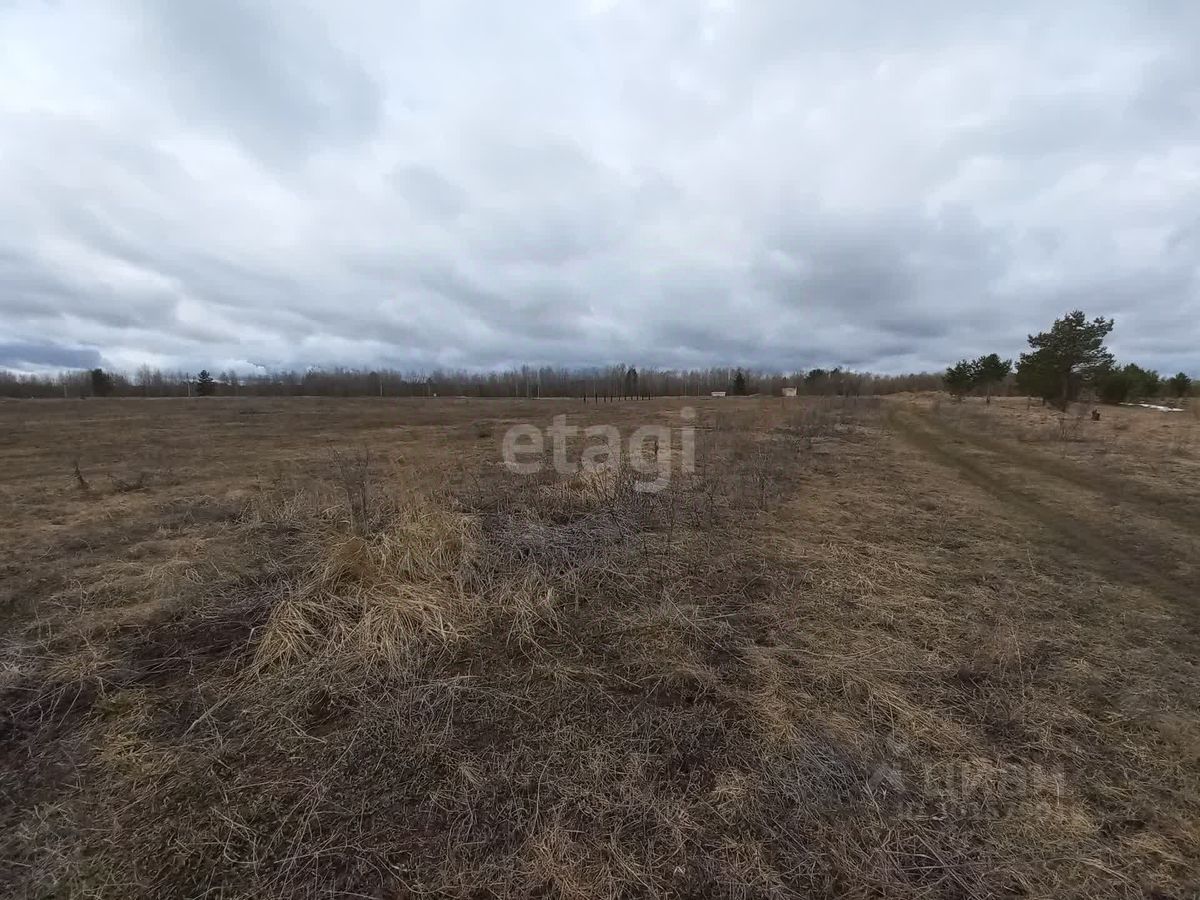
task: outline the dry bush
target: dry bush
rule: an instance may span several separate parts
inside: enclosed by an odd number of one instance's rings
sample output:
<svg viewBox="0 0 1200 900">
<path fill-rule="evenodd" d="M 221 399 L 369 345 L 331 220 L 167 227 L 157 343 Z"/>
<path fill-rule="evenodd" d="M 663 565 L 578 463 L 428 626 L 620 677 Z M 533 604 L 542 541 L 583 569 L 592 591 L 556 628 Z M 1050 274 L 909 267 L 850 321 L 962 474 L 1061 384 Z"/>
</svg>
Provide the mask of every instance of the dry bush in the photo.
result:
<svg viewBox="0 0 1200 900">
<path fill-rule="evenodd" d="M 75 457 L 72 462 L 73 476 L 77 487 L 81 492 L 86 493 L 91 490 L 91 486 L 81 471 L 78 457 Z"/>
<path fill-rule="evenodd" d="M 1060 444 L 1064 444 L 1086 440 L 1088 438 L 1083 431 L 1085 420 L 1081 412 L 1075 416 L 1065 415 L 1058 417 L 1056 424 L 1057 428 L 1056 439 Z"/>
<path fill-rule="evenodd" d="M 178 483 L 173 455 L 165 448 L 156 446 L 142 447 L 123 462 L 120 472 L 113 471 L 109 473 L 109 479 L 116 493 L 129 493 L 147 491 L 153 486 L 161 487 Z"/>
<path fill-rule="evenodd" d="M 701 423 L 696 436 L 696 477 L 683 485 L 684 505 L 712 529 L 738 509 L 767 510 L 799 480 L 824 464 L 819 461 L 840 443 L 860 440 L 872 429 L 879 429 L 882 418 L 879 398 L 819 397 L 798 407 L 788 406 L 782 413 L 773 409 L 720 413 Z"/>
</svg>

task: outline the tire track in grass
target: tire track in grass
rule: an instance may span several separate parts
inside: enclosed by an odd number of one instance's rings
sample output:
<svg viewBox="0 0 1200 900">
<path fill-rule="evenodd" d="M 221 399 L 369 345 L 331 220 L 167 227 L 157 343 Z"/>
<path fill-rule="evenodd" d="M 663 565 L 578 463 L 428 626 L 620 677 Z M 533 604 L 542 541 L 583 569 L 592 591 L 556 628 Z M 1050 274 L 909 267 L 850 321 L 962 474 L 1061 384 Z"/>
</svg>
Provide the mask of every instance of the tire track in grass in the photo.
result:
<svg viewBox="0 0 1200 900">
<path fill-rule="evenodd" d="M 1165 519 L 1195 535 L 1200 535 L 1200 508 L 1189 498 L 1170 494 L 1124 478 L 1099 471 L 1085 470 L 1073 462 L 1053 458 L 1006 440 L 979 434 L 935 420 L 927 414 L 921 414 L 927 424 L 938 432 L 952 436 L 983 451 L 1003 456 L 1010 461 L 1099 496 L 1110 503 L 1137 507 L 1140 515 Z"/>
<path fill-rule="evenodd" d="M 890 418 L 898 434 L 928 456 L 994 496 L 1043 528 L 1054 545 L 1085 561 L 1087 565 L 1113 582 L 1147 589 L 1186 610 L 1193 623 L 1200 608 L 1200 586 L 1170 575 L 1183 561 L 1178 550 L 1148 536 L 1131 532 L 1128 525 L 1114 521 L 1092 522 L 1071 514 L 1063 504 L 1049 501 L 1037 491 L 1037 476 L 1047 477 L 1048 473 L 1035 466 L 1029 470 L 1030 479 L 1020 483 L 978 458 L 954 449 L 952 441 L 959 440 L 972 445 L 958 434 L 943 431 L 923 417 L 897 412 Z M 977 447 L 998 459 L 997 463 L 1021 466 L 1024 460 L 1011 458 L 1001 448 Z M 1140 552 L 1135 555 L 1125 548 L 1137 544 Z M 1081 487 L 1072 480 L 1069 487 Z"/>
</svg>

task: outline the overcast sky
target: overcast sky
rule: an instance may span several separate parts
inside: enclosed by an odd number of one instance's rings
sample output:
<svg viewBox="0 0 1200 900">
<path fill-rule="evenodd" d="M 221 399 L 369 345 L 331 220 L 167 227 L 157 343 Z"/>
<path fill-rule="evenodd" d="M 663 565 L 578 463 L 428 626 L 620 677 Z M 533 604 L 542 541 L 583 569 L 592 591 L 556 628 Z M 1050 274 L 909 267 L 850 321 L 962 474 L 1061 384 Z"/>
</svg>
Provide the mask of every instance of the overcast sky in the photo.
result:
<svg viewBox="0 0 1200 900">
<path fill-rule="evenodd" d="M 94 365 L 201 368 L 322 365 L 486 368 L 514 363 L 680 365 L 734 364 L 791 369 L 838 364 L 885 373 L 936 368 L 967 354 L 1020 352 L 1026 335 L 1073 307 L 1118 320 L 1110 345 L 1122 359 L 1200 375 L 1200 4 L 1192 2 L 800 2 L 796 0 L 537 0 L 533 2 L 0 0 L 0 366 L 27 370 Z"/>
</svg>

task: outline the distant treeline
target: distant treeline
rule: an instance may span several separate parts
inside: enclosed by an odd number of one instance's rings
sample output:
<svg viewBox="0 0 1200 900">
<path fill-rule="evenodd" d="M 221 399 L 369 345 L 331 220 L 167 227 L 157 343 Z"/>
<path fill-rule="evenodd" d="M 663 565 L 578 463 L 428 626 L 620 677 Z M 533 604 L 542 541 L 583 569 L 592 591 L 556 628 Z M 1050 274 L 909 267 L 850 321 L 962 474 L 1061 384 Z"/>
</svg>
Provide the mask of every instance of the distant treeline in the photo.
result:
<svg viewBox="0 0 1200 900">
<path fill-rule="evenodd" d="M 724 367 L 692 370 L 665 370 L 621 365 L 594 369 L 533 367 L 481 373 L 441 370 L 427 373 L 339 368 L 280 371 L 253 374 L 168 372 L 144 367 L 131 374 L 96 369 L 48 375 L 21 375 L 0 371 L 0 396 L 12 398 L 75 398 L 95 396 L 136 397 L 184 397 L 196 395 L 247 396 L 524 397 L 598 397 L 603 398 L 706 395 L 718 390 L 734 394 L 781 394 L 784 387 L 796 387 L 799 393 L 864 395 L 940 389 L 942 382 L 940 373 L 925 373 L 891 376 L 816 368 L 796 373 L 756 371 Z"/>
</svg>

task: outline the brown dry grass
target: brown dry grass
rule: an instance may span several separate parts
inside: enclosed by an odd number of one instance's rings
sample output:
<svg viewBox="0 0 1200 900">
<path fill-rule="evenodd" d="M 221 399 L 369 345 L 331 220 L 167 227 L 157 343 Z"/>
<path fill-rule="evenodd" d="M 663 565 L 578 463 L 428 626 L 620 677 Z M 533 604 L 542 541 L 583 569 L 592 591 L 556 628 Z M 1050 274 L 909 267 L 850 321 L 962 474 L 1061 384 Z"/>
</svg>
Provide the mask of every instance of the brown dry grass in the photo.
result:
<svg viewBox="0 0 1200 900">
<path fill-rule="evenodd" d="M 504 427 L 567 411 L 577 422 L 676 424 L 677 400 L 582 406 L 573 402 L 143 401 L 1 404 L 5 557 L 0 582 L 6 631 L 0 646 L 0 884 L 14 897 L 415 897 L 1186 897 L 1196 892 L 1200 839 L 1200 716 L 1197 709 L 1197 549 L 1188 415 L 1124 409 L 1070 428 L 1017 401 L 962 405 L 921 397 L 893 400 L 732 400 L 700 403 L 696 472 L 656 495 L 636 492 L 632 472 L 516 477 L 497 466 Z"/>
</svg>

